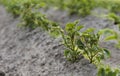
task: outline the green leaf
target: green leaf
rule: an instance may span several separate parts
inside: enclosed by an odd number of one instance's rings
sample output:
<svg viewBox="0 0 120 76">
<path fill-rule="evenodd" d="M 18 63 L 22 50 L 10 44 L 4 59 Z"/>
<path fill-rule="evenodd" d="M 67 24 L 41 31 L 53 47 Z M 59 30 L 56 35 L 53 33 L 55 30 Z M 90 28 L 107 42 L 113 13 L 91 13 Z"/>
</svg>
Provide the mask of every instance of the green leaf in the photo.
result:
<svg viewBox="0 0 120 76">
<path fill-rule="evenodd" d="M 105 30 L 103 29 L 101 30 L 99 30 L 98 33 L 100 35 L 104 34 Z"/>
<path fill-rule="evenodd" d="M 103 59 L 105 59 L 105 57 L 102 53 L 100 56 L 100 60 Z"/>
<path fill-rule="evenodd" d="M 70 50 L 66 50 L 68 49 L 64 50 L 64 56 L 67 57 L 68 57 L 68 55 L 70 52 Z"/>
<path fill-rule="evenodd" d="M 105 69 L 104 68 L 100 68 L 98 74 L 98 76 L 106 76 L 105 71 Z"/>
<path fill-rule="evenodd" d="M 107 75 L 108 76 L 117 76 L 117 73 L 115 72 L 109 71 Z"/>
<path fill-rule="evenodd" d="M 105 40 L 112 40 L 117 39 L 116 35 L 113 35 L 106 37 Z"/>
<path fill-rule="evenodd" d="M 65 28 L 66 31 L 68 32 L 72 31 L 75 27 L 74 23 L 68 23 Z"/>
<path fill-rule="evenodd" d="M 60 35 L 59 31 L 54 29 L 51 29 L 49 33 L 51 36 L 55 37 L 59 37 Z"/>
<path fill-rule="evenodd" d="M 85 48 L 84 43 L 79 39 L 78 38 L 77 43 L 78 48 L 83 49 Z"/>
<path fill-rule="evenodd" d="M 111 35 L 115 32 L 111 29 L 105 28 L 107 29 L 103 29 L 98 32 L 101 36 L 103 34 L 107 35 Z"/>
<path fill-rule="evenodd" d="M 109 51 L 110 50 L 104 49 L 103 48 L 104 52 L 104 53 L 106 57 L 110 57 L 111 55 Z"/>
<path fill-rule="evenodd" d="M 94 28 L 89 28 L 84 32 L 87 33 L 93 33 L 94 32 Z"/>
<path fill-rule="evenodd" d="M 73 22 L 75 23 L 73 24 L 77 25 L 79 22 L 79 20 L 77 20 Z"/>
<path fill-rule="evenodd" d="M 84 26 L 81 25 L 76 27 L 76 31 L 77 31 L 81 30 Z"/>
</svg>

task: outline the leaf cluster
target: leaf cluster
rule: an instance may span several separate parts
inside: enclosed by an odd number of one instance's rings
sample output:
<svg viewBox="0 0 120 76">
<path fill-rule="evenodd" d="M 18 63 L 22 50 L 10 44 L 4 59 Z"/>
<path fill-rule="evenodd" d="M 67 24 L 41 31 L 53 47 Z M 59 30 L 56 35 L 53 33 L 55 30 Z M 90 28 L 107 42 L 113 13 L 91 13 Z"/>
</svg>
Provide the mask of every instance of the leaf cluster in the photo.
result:
<svg viewBox="0 0 120 76">
<path fill-rule="evenodd" d="M 84 27 L 82 25 L 78 25 L 79 23 L 79 21 L 71 22 L 67 24 L 66 25 L 65 29 L 60 28 L 57 23 L 51 21 L 46 18 L 45 15 L 44 15 L 37 11 L 39 7 L 45 7 L 48 5 L 45 3 L 50 3 L 50 2 L 62 4 L 57 6 L 62 9 L 67 9 L 71 14 L 75 13 L 79 13 L 80 15 L 84 16 L 90 13 L 90 11 L 94 6 L 94 0 L 58 0 L 54 1 L 56 0 L 22 0 L 24 1 L 18 0 L 9 1 L 7 0 L 1 0 L 2 3 L 7 7 L 8 11 L 15 15 L 16 16 L 20 16 L 21 20 L 21 24 L 19 25 L 26 27 L 33 29 L 34 29 L 37 27 L 41 27 L 45 30 L 47 31 L 52 35 L 58 37 L 56 36 L 61 35 L 62 39 L 63 39 L 63 43 L 66 48 L 64 52 L 64 57 L 65 55 L 66 59 L 72 62 L 75 62 L 79 60 L 80 55 L 82 55 L 92 63 L 99 64 L 101 60 L 105 58 L 110 56 L 110 54 L 109 50 L 106 49 L 99 46 L 99 41 L 101 33 L 105 32 L 111 34 L 111 33 L 114 35 L 106 37 L 106 40 L 117 39 L 118 39 L 119 44 L 120 46 L 120 41 L 117 33 L 110 30 L 102 31 L 95 33 L 95 31 L 93 28 L 89 28 L 86 30 L 82 32 L 81 33 L 81 29 Z M 110 67 L 104 68 L 105 67 L 101 67 L 98 72 L 98 76 L 116 76 L 118 72 L 117 70 L 113 71 L 112 71 Z M 112 14 L 109 16 L 115 20 L 115 23 L 119 23 L 120 22 L 118 17 Z M 38 2 L 41 1 L 41 3 Z M 100 65 L 96 65 L 98 66 Z"/>
<path fill-rule="evenodd" d="M 103 59 L 110 56 L 110 52 L 107 49 L 100 47 L 98 41 L 99 43 L 100 34 L 96 33 L 98 34 L 95 34 L 93 29 L 91 28 L 88 29 L 82 32 L 79 31 L 84 27 L 82 25 L 78 25 L 78 22 L 76 21 L 72 23 L 68 23 L 65 28 L 65 30 L 61 30 L 61 34 L 63 39 L 63 42 L 66 48 L 65 52 L 64 53 L 64 54 L 67 59 L 68 60 L 73 62 L 78 60 L 80 55 L 82 54 L 82 55 L 90 61 L 90 63 L 97 63 L 101 61 Z"/>
<path fill-rule="evenodd" d="M 12 13 L 14 17 L 19 16 L 21 20 L 21 24 L 20 22 L 19 26 L 24 26 L 26 28 L 35 29 L 37 27 L 41 27 L 45 30 L 49 32 L 49 33 L 53 35 L 58 34 L 58 31 L 56 29 L 52 29 L 58 27 L 58 24 L 52 21 L 48 20 L 45 16 L 46 15 L 41 14 L 38 10 L 39 8 L 44 7 L 44 3 L 42 2 L 43 3 L 39 3 L 39 0 L 22 0 L 24 1 L 19 0 L 15 0 L 11 1 L 11 0 L 10 1 L 6 0 L 2 0 L 2 2 L 6 7 L 8 11 Z"/>
<path fill-rule="evenodd" d="M 113 20 L 115 25 L 118 25 L 120 31 L 120 16 L 118 16 L 114 13 L 110 13 L 109 15 L 108 13 L 108 19 Z"/>
<path fill-rule="evenodd" d="M 116 47 L 119 48 L 120 48 L 120 36 L 119 32 L 117 32 L 111 29 L 104 29 L 100 30 L 100 33 L 104 35 L 105 36 L 104 40 L 106 41 L 115 40 L 117 41 Z"/>
<path fill-rule="evenodd" d="M 49 8 L 50 6 L 56 8 L 64 10 L 67 10 L 68 11 L 70 15 L 75 14 L 77 14 L 84 17 L 84 16 L 89 15 L 91 11 L 95 6 L 95 0 L 39 0 L 40 4 L 41 2 L 44 3 L 46 6 L 46 8 Z"/>
<path fill-rule="evenodd" d="M 102 7 L 107 9 L 111 12 L 113 13 L 117 13 L 120 12 L 120 7 L 119 9 L 120 5 L 120 1 L 118 0 L 96 0 L 97 7 Z"/>
<path fill-rule="evenodd" d="M 70 13 L 71 14 L 76 14 L 76 13 L 84 17 L 84 16 L 89 15 L 91 11 L 95 6 L 95 1 L 93 0 L 68 0 L 70 1 L 66 2 L 66 7 Z"/>
<path fill-rule="evenodd" d="M 74 62 L 78 60 L 80 53 L 80 51 L 76 44 L 77 44 L 77 39 L 79 35 L 79 31 L 84 27 L 80 25 L 81 26 L 77 26 L 78 21 L 74 21 L 76 22 L 71 23 L 73 22 L 66 24 L 65 30 L 60 29 L 60 31 L 63 41 L 64 46 L 65 44 L 66 50 L 65 49 L 64 54 L 67 59 L 68 60 Z"/>
<path fill-rule="evenodd" d="M 100 36 L 99 32 L 95 34 L 94 31 L 94 29 L 92 28 L 90 28 L 86 30 L 80 35 L 80 37 L 77 42 L 77 44 L 79 48 L 79 49 L 84 50 L 82 52 L 84 56 L 88 59 L 89 59 L 90 63 L 96 63 L 101 61 L 101 59 L 105 59 L 106 57 L 110 57 L 110 53 L 109 50 L 106 49 L 99 46 L 99 40 Z"/>
<path fill-rule="evenodd" d="M 98 75 L 96 76 L 120 76 L 120 70 L 118 69 L 113 69 L 109 66 L 102 65 L 104 66 L 99 67 L 98 71 Z"/>
</svg>

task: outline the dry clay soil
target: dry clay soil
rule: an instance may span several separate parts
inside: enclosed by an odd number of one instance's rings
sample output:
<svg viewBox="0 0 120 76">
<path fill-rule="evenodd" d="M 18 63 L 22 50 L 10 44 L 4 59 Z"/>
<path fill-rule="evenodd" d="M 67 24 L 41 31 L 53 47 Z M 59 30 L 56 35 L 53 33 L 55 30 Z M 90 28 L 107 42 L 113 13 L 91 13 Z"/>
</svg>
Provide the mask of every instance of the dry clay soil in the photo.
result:
<svg viewBox="0 0 120 76">
<path fill-rule="evenodd" d="M 18 18 L 13 18 L 11 14 L 7 13 L 5 9 L 1 4 L 0 6 L 0 71 L 1 71 L 5 72 L 6 76 L 96 76 L 97 71 L 95 66 L 93 64 L 89 64 L 89 61 L 81 57 L 80 61 L 76 63 L 71 63 L 66 60 L 63 54 L 64 49 L 65 47 L 64 46 L 60 44 L 61 38 L 57 38 L 55 39 L 51 37 L 48 33 L 38 28 L 32 31 L 30 31 L 27 29 L 23 29 L 16 26 L 20 23 L 20 19 Z M 50 10 L 45 11 L 41 10 L 42 13 L 46 14 L 47 17 L 51 20 L 55 21 L 59 23 L 63 26 L 65 23 L 79 19 L 81 20 L 81 24 L 83 24 L 85 25 L 85 29 L 91 27 L 93 27 L 97 29 L 98 30 L 104 28 L 112 28 L 116 30 L 117 30 L 117 27 L 110 21 L 104 18 L 102 18 L 92 15 L 92 14 L 84 18 L 80 18 L 80 17 L 76 15 L 70 16 L 64 11 L 50 9 Z M 120 50 L 115 48 L 114 46 L 114 42 L 103 42 L 101 38 L 101 40 L 100 45 L 109 49 L 110 49 L 111 55 L 111 56 L 109 59 L 105 60 L 105 63 L 109 64 L 113 67 L 118 67 L 120 63 Z M 108 13 L 108 11 L 99 9 L 95 10 L 93 12 L 99 15 L 103 13 Z"/>
</svg>

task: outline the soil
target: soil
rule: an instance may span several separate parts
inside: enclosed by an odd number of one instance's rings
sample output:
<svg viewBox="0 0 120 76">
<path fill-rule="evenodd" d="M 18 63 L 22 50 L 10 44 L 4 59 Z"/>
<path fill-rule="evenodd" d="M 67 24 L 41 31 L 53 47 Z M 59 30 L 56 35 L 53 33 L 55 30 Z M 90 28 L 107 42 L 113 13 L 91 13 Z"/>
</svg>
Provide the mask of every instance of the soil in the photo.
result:
<svg viewBox="0 0 120 76">
<path fill-rule="evenodd" d="M 34 29 L 36 30 L 30 31 L 28 30 L 30 29 L 24 29 L 17 26 L 20 22 L 20 19 L 18 18 L 13 18 L 11 14 L 7 12 L 3 6 L 1 4 L 0 7 L 0 71 L 3 71 L 6 75 L 7 76 L 96 76 L 97 72 L 95 65 L 89 63 L 89 61 L 85 59 L 81 56 L 80 61 L 75 63 L 68 62 L 63 55 L 64 48 L 66 48 L 59 42 L 61 42 L 61 38 L 53 38 L 46 32 L 39 28 Z M 76 15 L 71 16 L 70 17 L 66 11 L 57 10 L 51 9 L 45 11 L 43 10 L 39 10 L 44 14 L 51 20 L 58 22 L 63 27 L 68 22 L 73 21 L 77 19 L 80 19 L 80 24 L 84 24 L 85 25 L 85 29 L 91 27 L 93 27 L 97 29 L 97 31 L 103 28 L 112 28 L 116 30 L 118 30 L 117 26 L 114 25 L 113 22 L 112 22 L 105 18 L 99 17 L 97 16 L 110 12 L 100 8 L 99 8 L 96 9 L 92 11 L 93 13 L 94 11 L 95 15 L 92 14 L 84 18 L 81 17 Z M 114 46 L 115 42 L 114 41 L 108 42 L 104 42 L 101 37 L 100 45 L 109 49 L 110 49 L 111 53 L 111 57 L 109 59 L 105 60 L 105 63 L 109 64 L 113 67 L 118 67 L 120 62 L 120 50 L 115 48 Z"/>
</svg>

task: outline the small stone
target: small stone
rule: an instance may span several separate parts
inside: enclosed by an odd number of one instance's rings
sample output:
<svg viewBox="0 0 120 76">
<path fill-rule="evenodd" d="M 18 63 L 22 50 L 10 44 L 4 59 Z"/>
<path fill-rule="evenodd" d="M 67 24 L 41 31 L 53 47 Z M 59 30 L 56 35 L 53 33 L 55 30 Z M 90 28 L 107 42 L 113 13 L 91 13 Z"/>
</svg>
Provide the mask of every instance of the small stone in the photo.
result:
<svg viewBox="0 0 120 76">
<path fill-rule="evenodd" d="M 5 76 L 5 73 L 1 71 L 0 72 L 0 76 Z"/>
</svg>

